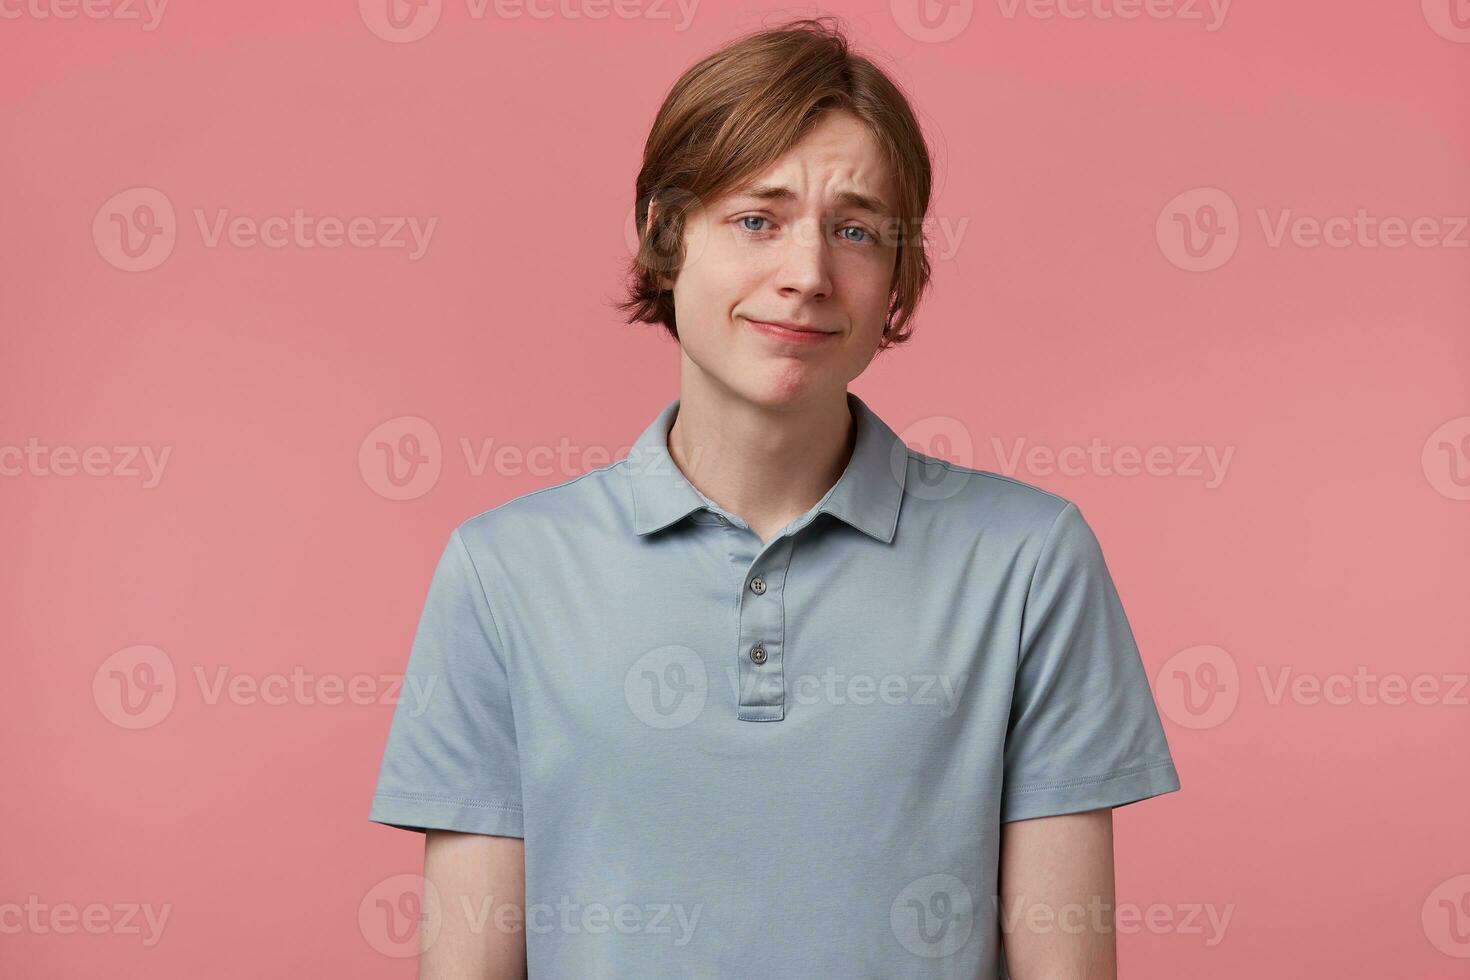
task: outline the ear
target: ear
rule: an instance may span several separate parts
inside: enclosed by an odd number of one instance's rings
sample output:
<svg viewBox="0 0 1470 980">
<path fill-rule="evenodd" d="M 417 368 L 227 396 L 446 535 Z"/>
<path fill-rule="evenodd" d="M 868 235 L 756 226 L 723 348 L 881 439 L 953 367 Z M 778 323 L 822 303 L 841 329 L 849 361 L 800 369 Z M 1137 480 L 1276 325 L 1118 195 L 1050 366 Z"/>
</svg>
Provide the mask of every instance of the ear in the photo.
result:
<svg viewBox="0 0 1470 980">
<path fill-rule="evenodd" d="M 651 231 L 657 209 L 657 202 L 651 199 L 648 205 L 644 230 L 645 234 Z"/>
</svg>

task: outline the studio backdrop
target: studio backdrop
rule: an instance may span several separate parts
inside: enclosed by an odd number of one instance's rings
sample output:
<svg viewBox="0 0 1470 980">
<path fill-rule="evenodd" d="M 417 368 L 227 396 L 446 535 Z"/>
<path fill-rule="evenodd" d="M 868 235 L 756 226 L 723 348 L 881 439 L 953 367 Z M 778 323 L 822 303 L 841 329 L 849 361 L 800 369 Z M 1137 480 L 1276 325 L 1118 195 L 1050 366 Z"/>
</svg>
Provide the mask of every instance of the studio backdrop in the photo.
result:
<svg viewBox="0 0 1470 980">
<path fill-rule="evenodd" d="M 1324 0 L 898 0 L 802 10 L 694 0 L 366 0 L 334 3 L 3 0 L 0 20 L 0 599 L 5 675 L 0 725 L 0 974 L 9 977 L 410 977 L 418 950 L 423 840 L 367 820 L 394 707 L 424 694 L 401 681 L 435 562 L 455 525 L 512 498 L 610 464 L 675 394 L 679 346 L 657 326 L 626 323 L 615 308 L 636 243 L 634 185 L 646 131 L 672 79 L 728 39 L 796 14 L 832 14 L 912 98 L 935 155 L 935 195 L 924 225 L 934 273 L 905 345 L 880 355 L 852 387 L 917 451 L 1040 486 L 1076 502 L 1102 544 L 1156 698 L 1183 790 L 1115 813 L 1119 975 L 1131 978 L 1462 978 L 1470 969 L 1470 182 L 1470 7 L 1462 0 L 1346 4 Z"/>
</svg>

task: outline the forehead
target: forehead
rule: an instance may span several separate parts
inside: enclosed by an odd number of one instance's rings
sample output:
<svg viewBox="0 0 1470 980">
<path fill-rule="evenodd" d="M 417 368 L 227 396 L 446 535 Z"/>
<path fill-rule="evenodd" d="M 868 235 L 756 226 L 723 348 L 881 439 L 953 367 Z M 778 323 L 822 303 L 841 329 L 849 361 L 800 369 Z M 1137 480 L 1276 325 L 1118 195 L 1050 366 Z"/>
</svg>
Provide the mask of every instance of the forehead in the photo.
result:
<svg viewBox="0 0 1470 980">
<path fill-rule="evenodd" d="M 895 185 L 891 168 L 880 144 L 865 123 L 846 111 L 827 112 L 803 138 L 769 166 L 747 177 L 723 196 L 728 198 L 752 196 L 766 200 L 789 201 L 808 199 L 869 209 L 885 213 L 893 212 Z"/>
</svg>

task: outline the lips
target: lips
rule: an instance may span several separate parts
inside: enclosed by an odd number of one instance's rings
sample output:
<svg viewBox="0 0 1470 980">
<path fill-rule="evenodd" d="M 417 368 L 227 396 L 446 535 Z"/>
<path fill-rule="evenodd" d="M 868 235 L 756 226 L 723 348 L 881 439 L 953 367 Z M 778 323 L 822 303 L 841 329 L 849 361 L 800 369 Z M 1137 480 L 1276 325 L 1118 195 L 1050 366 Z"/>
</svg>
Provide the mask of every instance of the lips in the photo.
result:
<svg viewBox="0 0 1470 980">
<path fill-rule="evenodd" d="M 835 332 L 821 329 L 812 324 L 804 324 L 791 321 L 767 320 L 746 317 L 746 319 L 755 324 L 763 324 L 780 327 L 792 331 L 822 335 Z"/>
<path fill-rule="evenodd" d="M 838 335 L 835 331 L 827 331 L 803 324 L 796 324 L 790 321 L 766 321 L 744 318 L 752 331 L 782 345 L 785 353 L 801 348 L 816 348 L 825 346 L 829 340 Z"/>
</svg>

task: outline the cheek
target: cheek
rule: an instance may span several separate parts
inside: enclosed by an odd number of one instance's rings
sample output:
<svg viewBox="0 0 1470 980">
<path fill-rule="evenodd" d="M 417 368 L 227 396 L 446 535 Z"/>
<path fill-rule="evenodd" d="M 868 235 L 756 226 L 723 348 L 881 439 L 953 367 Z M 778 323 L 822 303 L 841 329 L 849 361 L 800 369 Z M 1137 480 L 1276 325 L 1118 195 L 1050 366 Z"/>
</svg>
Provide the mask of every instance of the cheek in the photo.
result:
<svg viewBox="0 0 1470 980">
<path fill-rule="evenodd" d="M 727 233 L 716 232 L 709 241 L 704 256 L 705 260 L 703 273 L 711 294 L 736 301 L 766 279 L 771 272 L 769 256 L 753 244 L 740 242 Z"/>
<path fill-rule="evenodd" d="M 728 291 L 730 282 L 736 278 L 741 267 L 739 254 L 732 254 L 729 245 L 723 241 L 723 236 L 717 232 L 707 237 L 701 237 L 686 242 L 685 262 L 680 277 L 679 284 L 690 298 L 708 302 Z"/>
<path fill-rule="evenodd" d="M 766 279 L 757 271 L 737 263 L 710 262 L 688 277 L 687 289 L 676 289 L 676 304 L 689 306 L 690 316 L 698 318 L 704 329 L 731 328 L 737 310 L 744 311 L 752 306 L 751 300 L 760 294 Z"/>
<path fill-rule="evenodd" d="M 874 320 L 878 321 L 880 330 L 887 313 L 892 272 L 880 262 L 856 262 L 844 272 L 844 279 L 836 286 L 849 298 L 850 315 L 859 322 L 867 324 Z"/>
</svg>

